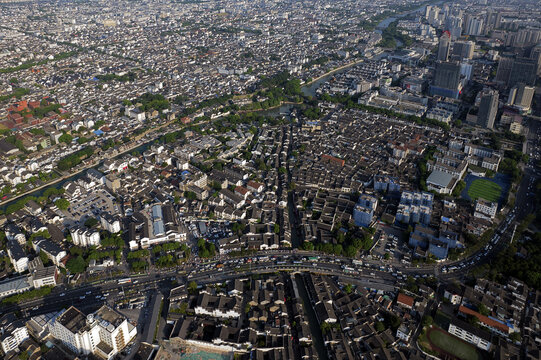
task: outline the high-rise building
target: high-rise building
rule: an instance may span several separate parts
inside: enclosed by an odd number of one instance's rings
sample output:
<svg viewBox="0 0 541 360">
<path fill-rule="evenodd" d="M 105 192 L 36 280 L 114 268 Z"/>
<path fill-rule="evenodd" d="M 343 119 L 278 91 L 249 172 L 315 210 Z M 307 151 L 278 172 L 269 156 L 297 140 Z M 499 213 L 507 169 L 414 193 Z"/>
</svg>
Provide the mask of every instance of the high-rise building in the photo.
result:
<svg viewBox="0 0 541 360">
<path fill-rule="evenodd" d="M 453 41 L 457 39 L 461 36 L 462 32 L 462 23 L 463 25 L 462 17 L 456 16 L 450 16 L 446 18 L 445 27 L 449 32 L 451 36 L 451 40 Z"/>
<path fill-rule="evenodd" d="M 483 33 L 484 24 L 483 19 L 476 18 L 474 17 L 470 17 L 468 22 L 466 24 L 466 28 L 464 32 L 466 35 L 477 36 L 482 35 Z"/>
<path fill-rule="evenodd" d="M 450 50 L 451 40 L 449 31 L 444 31 L 440 38 L 439 37 L 439 42 L 437 58 L 438 61 L 447 61 L 449 56 Z"/>
<path fill-rule="evenodd" d="M 533 98 L 535 91 L 535 87 L 525 85 L 524 83 L 520 83 L 513 86 L 510 90 L 509 95 L 507 103 L 509 105 L 513 105 L 519 108 L 524 111 L 526 111 L 530 109 Z"/>
<path fill-rule="evenodd" d="M 521 29 L 516 32 L 509 34 L 506 40 L 506 46 L 521 47 L 530 46 L 538 43 L 541 39 L 541 30 L 535 29 Z"/>
<path fill-rule="evenodd" d="M 478 113 L 478 117 L 477 121 L 479 126 L 492 129 L 493 128 L 495 119 L 497 114 L 498 106 L 498 92 L 494 90 L 486 90 L 481 95 L 481 99 Z"/>
<path fill-rule="evenodd" d="M 376 197 L 370 195 L 362 194 L 359 198 L 353 212 L 355 224 L 358 226 L 368 226 L 372 222 L 374 213 L 376 211 L 378 200 Z"/>
<path fill-rule="evenodd" d="M 461 67 L 459 62 L 438 62 L 436 65 L 433 82 L 430 88 L 431 94 L 453 98 L 458 98 L 461 88 L 460 77 Z"/>
<path fill-rule="evenodd" d="M 514 58 L 510 56 L 502 56 L 500 58 L 497 70 L 495 81 L 500 83 L 503 84 L 507 84 L 509 81 L 509 77 L 513 66 Z"/>
<path fill-rule="evenodd" d="M 534 59 L 519 57 L 521 58 L 516 58 L 513 62 L 508 81 L 507 86 L 513 86 L 519 83 L 524 83 L 527 85 L 534 85 L 536 80 L 537 74 L 537 63 Z"/>
<path fill-rule="evenodd" d="M 472 59 L 474 51 L 474 43 L 471 41 L 460 41 L 454 43 L 453 46 L 452 57 L 460 60 L 465 59 Z"/>
<path fill-rule="evenodd" d="M 538 76 L 541 75 L 541 44 L 537 44 L 531 51 L 530 54 L 530 58 L 537 62 L 537 74 Z"/>
</svg>

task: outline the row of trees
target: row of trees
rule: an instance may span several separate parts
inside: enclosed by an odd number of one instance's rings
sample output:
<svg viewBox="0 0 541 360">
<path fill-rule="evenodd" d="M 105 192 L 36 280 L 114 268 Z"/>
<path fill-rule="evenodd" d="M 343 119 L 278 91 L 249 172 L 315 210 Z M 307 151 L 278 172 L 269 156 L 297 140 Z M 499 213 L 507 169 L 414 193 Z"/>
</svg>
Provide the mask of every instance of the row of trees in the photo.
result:
<svg viewBox="0 0 541 360">
<path fill-rule="evenodd" d="M 57 166 L 60 171 L 65 171 L 70 169 L 78 165 L 85 159 L 90 157 L 94 152 L 94 151 L 91 147 L 87 147 L 63 158 L 58 162 Z"/>
</svg>

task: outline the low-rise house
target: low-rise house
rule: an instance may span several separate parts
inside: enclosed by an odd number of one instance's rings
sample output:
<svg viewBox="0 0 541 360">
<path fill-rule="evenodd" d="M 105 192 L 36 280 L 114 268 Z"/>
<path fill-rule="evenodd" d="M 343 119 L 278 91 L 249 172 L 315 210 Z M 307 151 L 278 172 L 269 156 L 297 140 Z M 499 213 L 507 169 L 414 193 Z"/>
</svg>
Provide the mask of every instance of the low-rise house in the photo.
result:
<svg viewBox="0 0 541 360">
<path fill-rule="evenodd" d="M 413 309 L 414 302 L 414 298 L 410 296 L 406 295 L 402 293 L 399 293 L 397 299 L 397 305 L 401 306 L 402 307 L 411 310 Z"/>
<path fill-rule="evenodd" d="M 23 250 L 21 246 L 17 241 L 12 240 L 7 242 L 7 249 L 8 255 L 13 266 L 15 271 L 21 273 L 28 269 L 28 263 L 29 259 Z"/>
<path fill-rule="evenodd" d="M 47 239 L 42 239 L 33 242 L 33 246 L 34 250 L 38 253 L 42 250 L 52 262 L 57 266 L 61 266 L 61 261 L 67 254 L 67 252 L 55 243 Z"/>
</svg>

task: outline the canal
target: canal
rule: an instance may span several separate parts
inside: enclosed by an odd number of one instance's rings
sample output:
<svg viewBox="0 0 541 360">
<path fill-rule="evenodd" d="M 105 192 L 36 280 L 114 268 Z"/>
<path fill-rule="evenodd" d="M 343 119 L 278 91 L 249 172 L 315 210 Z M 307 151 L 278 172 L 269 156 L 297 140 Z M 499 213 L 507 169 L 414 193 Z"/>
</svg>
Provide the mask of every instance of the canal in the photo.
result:
<svg viewBox="0 0 541 360">
<path fill-rule="evenodd" d="M 321 330 L 319 322 L 317 319 L 314 309 L 309 298 L 308 293 L 303 280 L 303 275 L 297 274 L 295 276 L 296 288 L 298 295 L 302 301 L 304 310 L 308 320 L 312 338 L 312 341 L 316 350 L 318 354 L 319 359 L 324 360 L 329 360 L 328 353 L 326 349 L 325 344 Z"/>
</svg>

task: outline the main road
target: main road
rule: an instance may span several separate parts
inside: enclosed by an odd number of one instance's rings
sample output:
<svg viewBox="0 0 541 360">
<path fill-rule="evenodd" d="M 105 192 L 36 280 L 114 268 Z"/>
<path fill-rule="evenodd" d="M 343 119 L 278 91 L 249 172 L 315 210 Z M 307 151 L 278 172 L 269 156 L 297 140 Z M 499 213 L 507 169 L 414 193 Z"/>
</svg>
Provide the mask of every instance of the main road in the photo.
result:
<svg viewBox="0 0 541 360">
<path fill-rule="evenodd" d="M 195 261 L 177 269 L 159 272 L 153 271 L 140 275 L 133 275 L 131 284 L 119 285 L 118 279 L 111 279 L 92 284 L 87 284 L 69 289 L 60 286 L 55 288 L 51 294 L 43 298 L 35 299 L 18 304 L 0 307 L 0 313 L 20 311 L 24 317 L 54 311 L 68 305 L 90 306 L 105 302 L 112 303 L 124 294 L 130 291 L 142 292 L 154 290 L 166 281 L 178 280 L 179 276 L 188 281 L 195 281 L 201 284 L 223 281 L 257 274 L 281 271 L 300 272 L 311 272 L 337 276 L 347 281 L 366 287 L 390 290 L 404 285 L 408 277 L 426 277 L 434 275 L 443 283 L 461 279 L 474 267 L 488 262 L 512 241 L 515 225 L 527 215 L 535 211 L 536 201 L 532 193 L 532 189 L 539 175 L 532 160 L 524 168 L 524 175 L 517 191 L 515 206 L 509 210 L 486 245 L 468 258 L 452 263 L 443 263 L 432 266 L 417 267 L 395 266 L 394 268 L 381 261 L 364 260 L 355 263 L 349 258 L 299 250 L 272 250 L 261 252 L 248 256 L 206 262 Z M 537 139 L 529 139 L 534 148 L 537 148 Z"/>
</svg>

